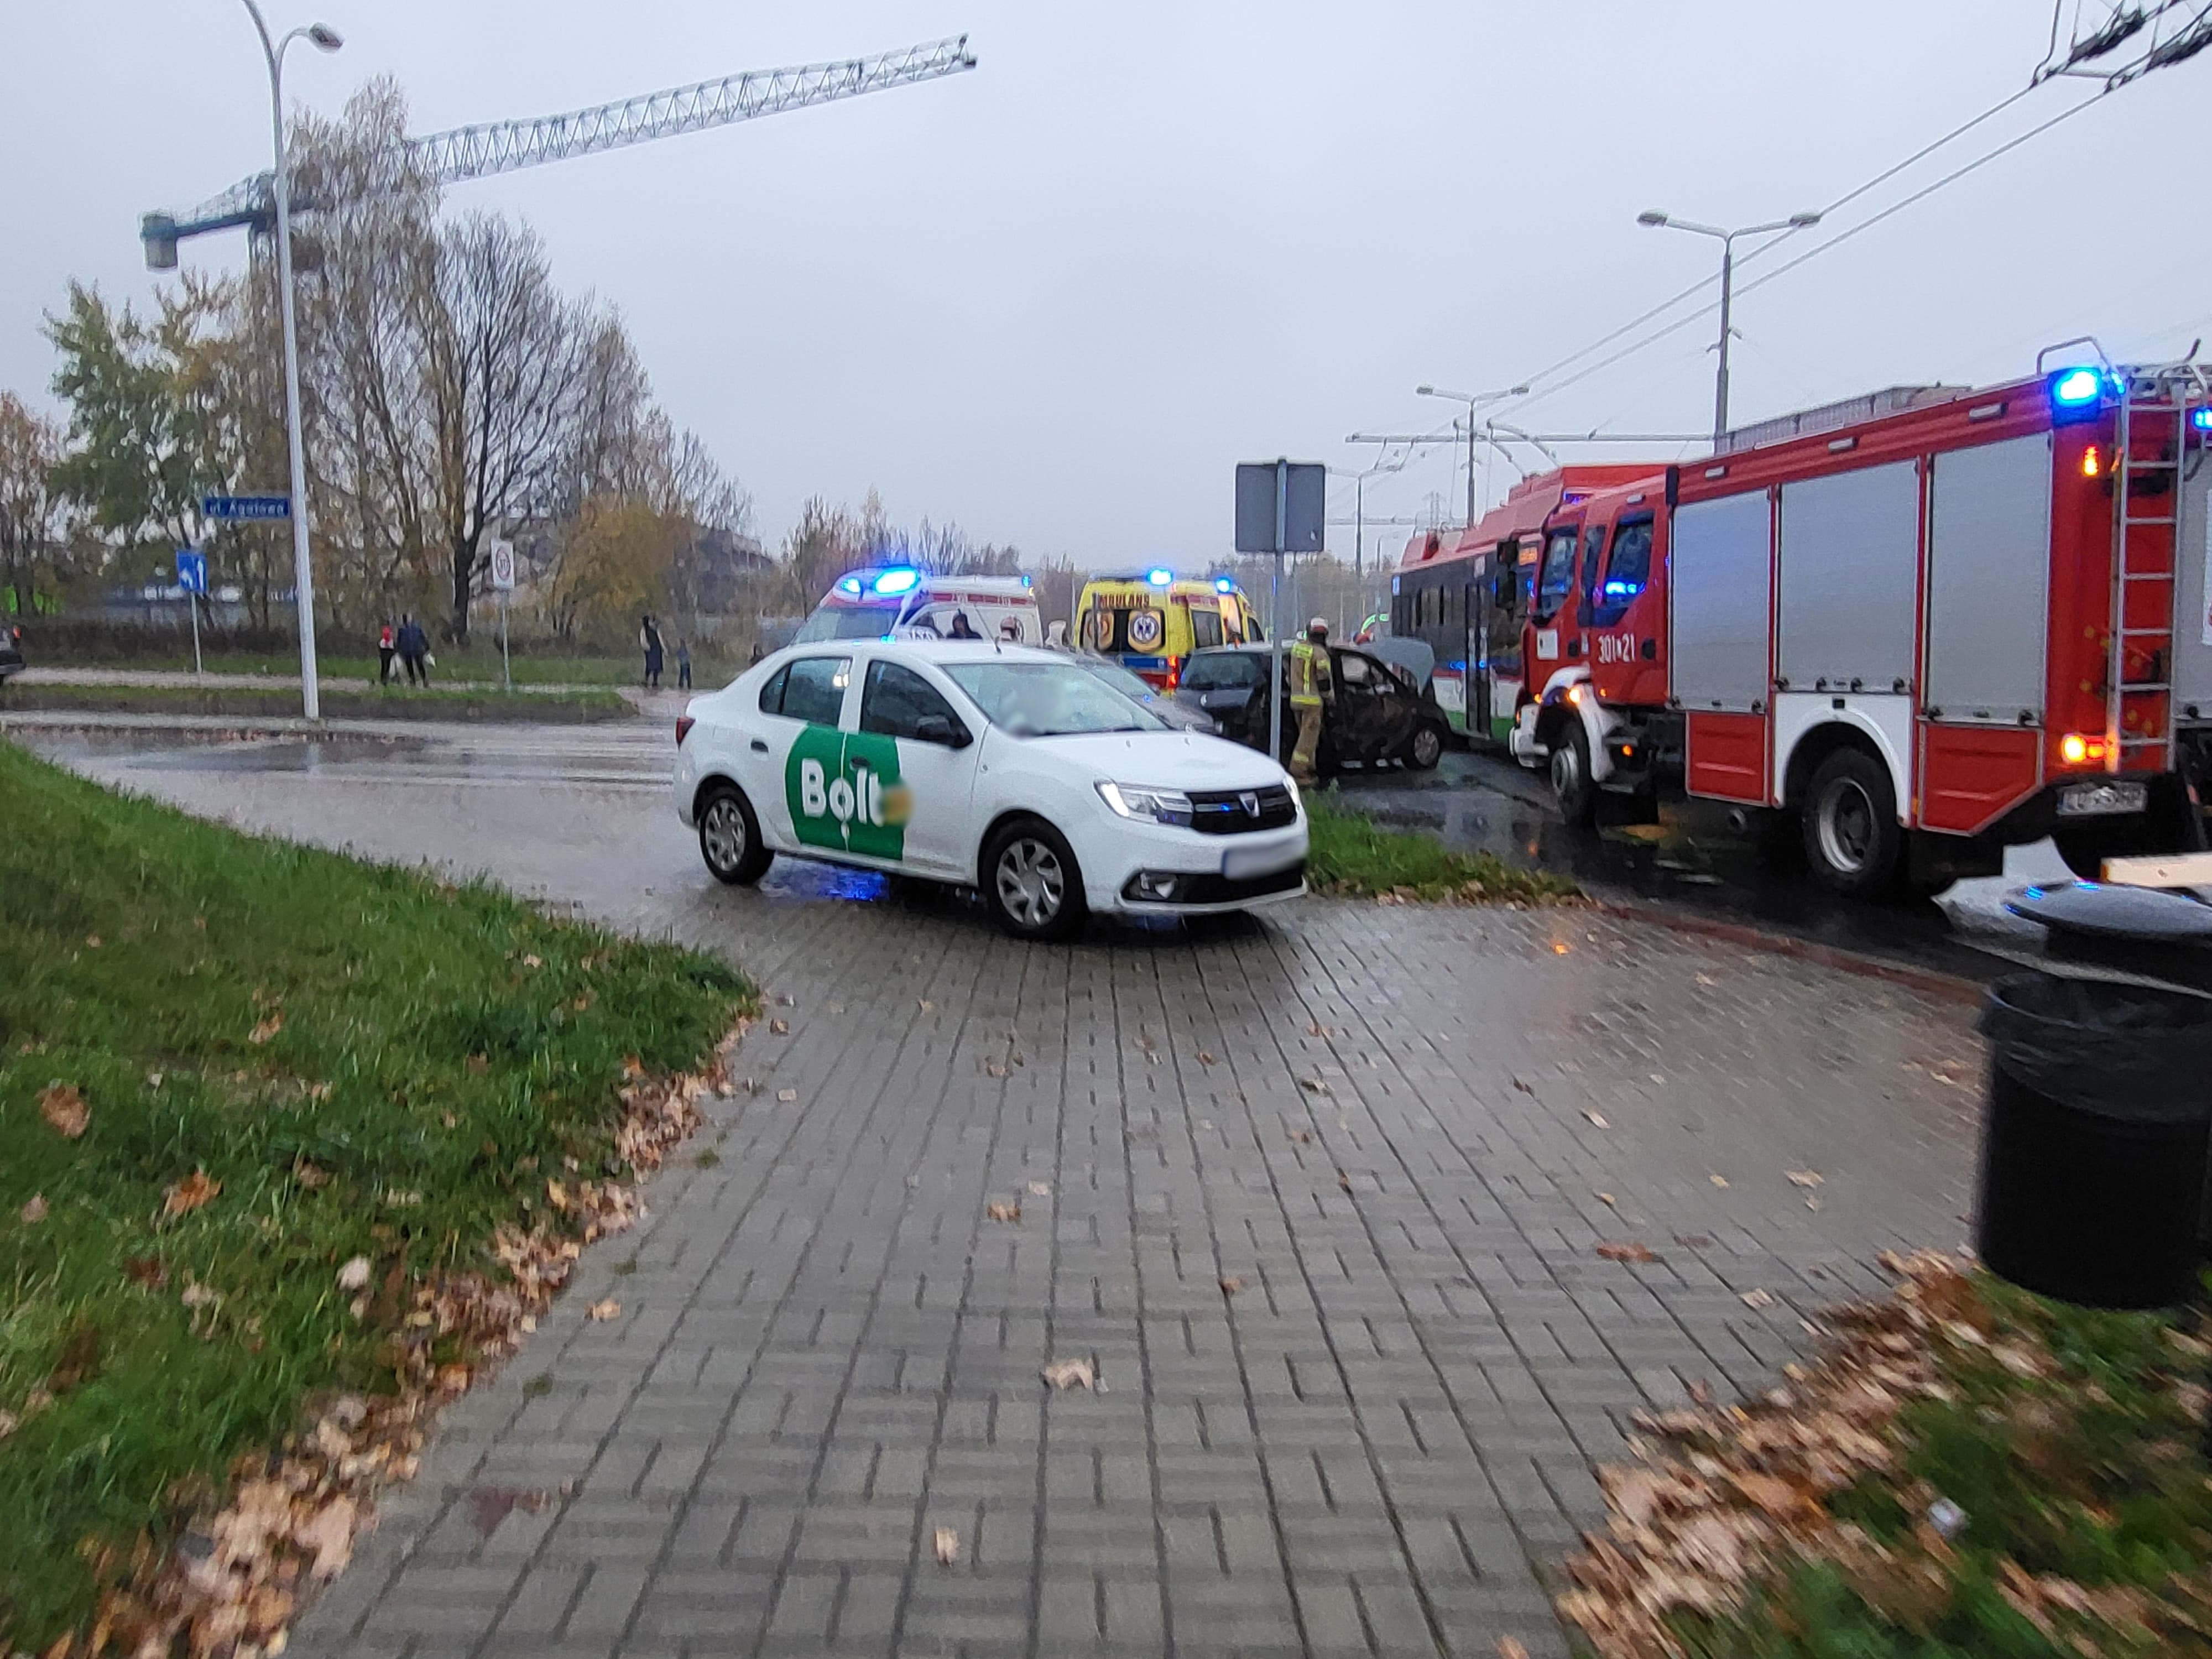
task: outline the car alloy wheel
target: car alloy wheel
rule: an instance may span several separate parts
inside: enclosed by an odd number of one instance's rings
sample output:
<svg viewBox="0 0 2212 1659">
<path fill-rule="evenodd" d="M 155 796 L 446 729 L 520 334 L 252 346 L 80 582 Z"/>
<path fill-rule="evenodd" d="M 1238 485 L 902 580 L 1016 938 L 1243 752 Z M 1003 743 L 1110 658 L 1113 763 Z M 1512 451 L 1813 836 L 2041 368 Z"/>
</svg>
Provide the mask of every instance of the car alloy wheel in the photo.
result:
<svg viewBox="0 0 2212 1659">
<path fill-rule="evenodd" d="M 1440 760 L 1443 746 L 1442 738 L 1434 727 L 1424 726 L 1415 733 L 1411 747 L 1411 757 L 1413 766 L 1419 769 L 1431 769 Z"/>
<path fill-rule="evenodd" d="M 1038 839 L 1023 836 L 1007 843 L 1000 853 L 994 874 L 994 888 L 1002 908 L 1022 927 L 1033 930 L 1047 929 L 1059 915 L 1066 901 L 1066 877 L 1055 850 Z"/>
<path fill-rule="evenodd" d="M 749 845 L 749 835 L 743 810 L 734 796 L 726 793 L 717 795 L 707 808 L 701 824 L 701 844 L 712 873 L 726 879 L 736 872 L 745 859 Z"/>
</svg>

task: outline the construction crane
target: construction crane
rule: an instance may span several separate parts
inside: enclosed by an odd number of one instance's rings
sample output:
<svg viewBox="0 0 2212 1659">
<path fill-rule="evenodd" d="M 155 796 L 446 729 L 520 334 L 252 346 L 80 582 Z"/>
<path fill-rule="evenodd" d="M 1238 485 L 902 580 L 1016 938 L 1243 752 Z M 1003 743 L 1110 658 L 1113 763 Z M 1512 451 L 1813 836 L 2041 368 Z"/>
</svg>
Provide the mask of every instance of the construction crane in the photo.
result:
<svg viewBox="0 0 2212 1659">
<path fill-rule="evenodd" d="M 404 141 L 415 175 L 441 185 L 719 127 L 775 113 L 945 77 L 976 67 L 963 35 L 861 58 L 744 73 L 567 113 L 471 125 Z M 263 171 L 185 213 L 151 212 L 142 217 L 141 233 L 149 270 L 175 269 L 180 240 L 240 226 L 263 235 L 274 230 L 273 174 Z M 295 198 L 295 209 L 329 205 Z"/>
</svg>

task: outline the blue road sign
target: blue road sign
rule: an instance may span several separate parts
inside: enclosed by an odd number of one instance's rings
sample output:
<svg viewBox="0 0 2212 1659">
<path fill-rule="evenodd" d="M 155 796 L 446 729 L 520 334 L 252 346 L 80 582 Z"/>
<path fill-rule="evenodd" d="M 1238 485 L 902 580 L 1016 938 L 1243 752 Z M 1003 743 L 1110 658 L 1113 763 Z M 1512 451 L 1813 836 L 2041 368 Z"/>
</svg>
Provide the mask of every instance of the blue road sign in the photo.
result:
<svg viewBox="0 0 2212 1659">
<path fill-rule="evenodd" d="M 285 520 L 292 515 L 289 496 L 278 495 L 210 495 L 202 500 L 203 516 L 216 522 Z"/>
<path fill-rule="evenodd" d="M 204 595 L 208 592 L 206 556 L 203 553 L 191 550 L 178 550 L 175 561 L 178 586 L 185 592 Z"/>
</svg>

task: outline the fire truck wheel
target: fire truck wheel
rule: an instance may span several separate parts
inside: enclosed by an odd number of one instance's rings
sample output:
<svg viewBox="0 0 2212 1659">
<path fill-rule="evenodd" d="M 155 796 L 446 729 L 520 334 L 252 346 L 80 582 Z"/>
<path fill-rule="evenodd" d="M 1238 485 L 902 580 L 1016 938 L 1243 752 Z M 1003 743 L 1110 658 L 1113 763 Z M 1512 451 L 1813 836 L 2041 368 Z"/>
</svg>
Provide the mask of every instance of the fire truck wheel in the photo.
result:
<svg viewBox="0 0 2212 1659">
<path fill-rule="evenodd" d="M 1874 897 L 1889 888 L 1898 866 L 1903 840 L 1887 769 L 1881 762 L 1861 750 L 1846 748 L 1832 754 L 1814 773 L 1803 810 L 1803 836 L 1808 860 L 1816 878 L 1836 892 L 1855 897 Z"/>
<path fill-rule="evenodd" d="M 1552 749 L 1549 759 L 1550 779 L 1558 807 L 1568 825 L 1577 828 L 1589 828 L 1595 823 L 1598 791 L 1592 778 L 1590 752 L 1586 732 L 1578 720 L 1566 728 L 1564 739 Z"/>
</svg>

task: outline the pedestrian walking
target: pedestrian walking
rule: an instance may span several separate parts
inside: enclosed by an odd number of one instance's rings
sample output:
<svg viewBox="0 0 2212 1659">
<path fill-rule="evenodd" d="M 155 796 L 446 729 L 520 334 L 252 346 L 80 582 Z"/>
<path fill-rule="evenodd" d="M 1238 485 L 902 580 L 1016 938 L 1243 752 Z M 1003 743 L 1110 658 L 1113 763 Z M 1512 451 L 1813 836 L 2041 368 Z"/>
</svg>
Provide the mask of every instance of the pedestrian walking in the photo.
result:
<svg viewBox="0 0 2212 1659">
<path fill-rule="evenodd" d="M 654 619 L 648 614 L 642 618 L 640 634 L 640 643 L 644 659 L 644 686 L 648 689 L 659 689 L 664 659 L 664 642 Z"/>
<path fill-rule="evenodd" d="M 387 617 L 380 629 L 378 649 L 380 665 L 379 684 L 387 684 L 392 681 L 394 659 L 397 653 L 396 632 L 394 626 Z"/>
<path fill-rule="evenodd" d="M 687 641 L 679 639 L 676 653 L 678 678 L 678 690 L 692 690 L 692 660 Z"/>
<path fill-rule="evenodd" d="M 1301 785 L 1317 782 L 1317 753 L 1322 733 L 1325 704 L 1334 700 L 1327 619 L 1317 616 L 1311 619 L 1304 636 L 1293 642 L 1290 653 L 1290 703 L 1297 720 L 1297 737 L 1288 769 Z"/>
<path fill-rule="evenodd" d="M 404 667 L 408 685 L 428 686 L 429 649 L 428 635 L 421 624 L 410 613 L 404 614 L 396 640 L 396 647 Z"/>
</svg>

